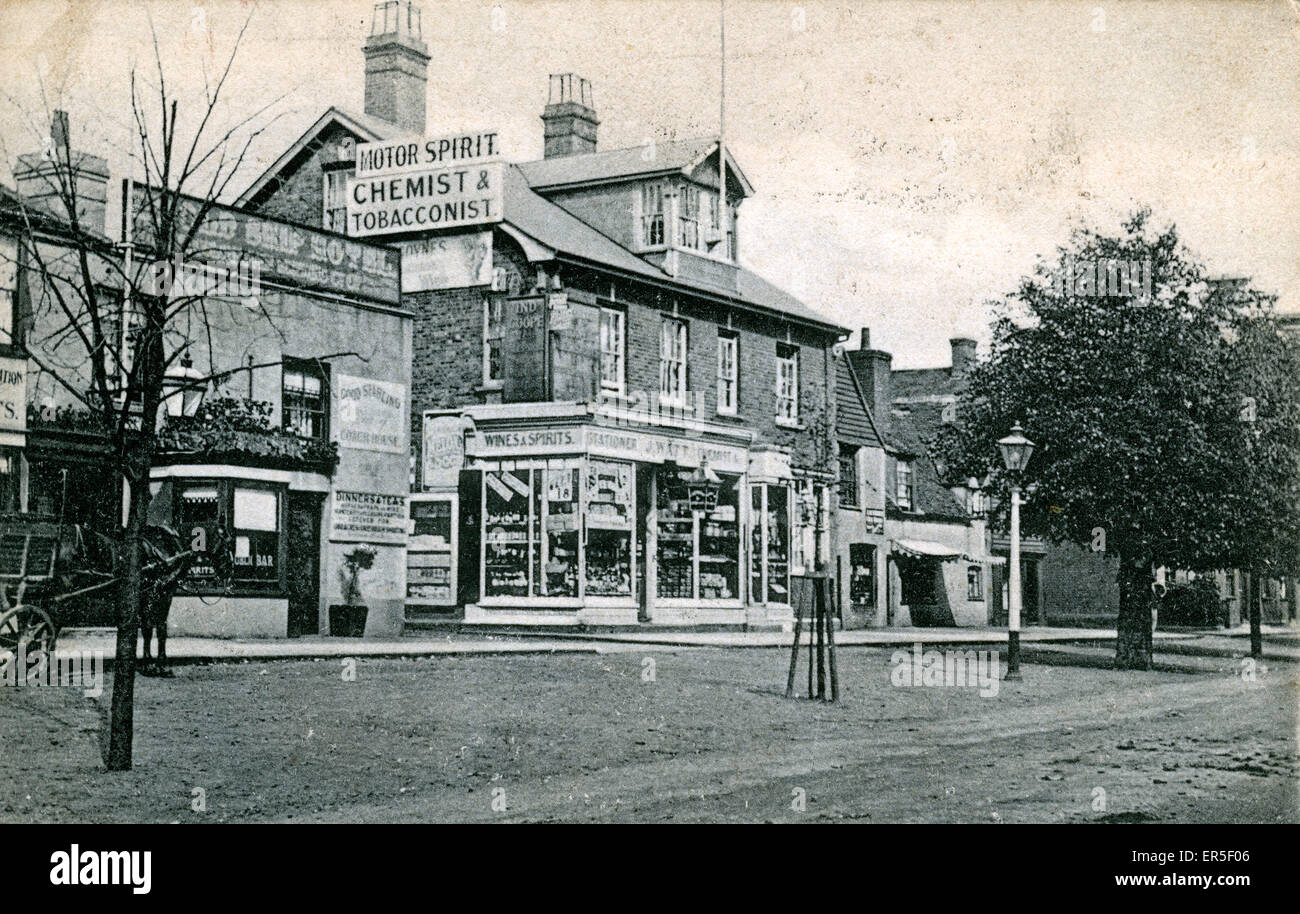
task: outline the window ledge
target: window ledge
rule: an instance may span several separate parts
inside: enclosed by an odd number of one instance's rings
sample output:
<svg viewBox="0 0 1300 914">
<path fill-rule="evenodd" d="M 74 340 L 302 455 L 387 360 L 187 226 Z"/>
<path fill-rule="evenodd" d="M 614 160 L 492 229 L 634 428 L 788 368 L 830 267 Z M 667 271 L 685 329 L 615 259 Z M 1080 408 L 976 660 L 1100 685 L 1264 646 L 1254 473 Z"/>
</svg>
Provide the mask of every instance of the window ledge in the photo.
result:
<svg viewBox="0 0 1300 914">
<path fill-rule="evenodd" d="M 806 430 L 806 426 L 798 420 L 787 419 L 778 417 L 774 421 L 778 427 L 801 431 Z"/>
<path fill-rule="evenodd" d="M 481 385 L 475 388 L 476 393 L 493 392 L 502 391 L 505 382 L 501 381 L 493 381 Z"/>
</svg>

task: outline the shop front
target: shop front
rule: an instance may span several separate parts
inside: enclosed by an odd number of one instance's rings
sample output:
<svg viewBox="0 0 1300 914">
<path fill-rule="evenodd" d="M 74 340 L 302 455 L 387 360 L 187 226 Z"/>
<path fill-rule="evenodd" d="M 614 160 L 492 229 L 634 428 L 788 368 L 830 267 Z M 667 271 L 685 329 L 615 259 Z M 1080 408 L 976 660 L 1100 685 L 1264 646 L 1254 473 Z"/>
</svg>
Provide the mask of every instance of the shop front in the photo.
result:
<svg viewBox="0 0 1300 914">
<path fill-rule="evenodd" d="M 692 625 L 788 625 L 795 482 L 785 453 L 753 445 L 750 431 L 701 422 L 651 425 L 617 420 L 579 403 L 471 407 L 461 415 L 464 455 L 453 495 L 445 472 L 414 499 L 443 499 L 459 516 L 451 525 L 459 542 L 448 551 L 459 559 L 449 573 L 458 577 L 466 622 L 507 624 Z M 426 416 L 426 449 L 445 454 L 446 416 L 439 416 L 435 434 Z"/>
</svg>

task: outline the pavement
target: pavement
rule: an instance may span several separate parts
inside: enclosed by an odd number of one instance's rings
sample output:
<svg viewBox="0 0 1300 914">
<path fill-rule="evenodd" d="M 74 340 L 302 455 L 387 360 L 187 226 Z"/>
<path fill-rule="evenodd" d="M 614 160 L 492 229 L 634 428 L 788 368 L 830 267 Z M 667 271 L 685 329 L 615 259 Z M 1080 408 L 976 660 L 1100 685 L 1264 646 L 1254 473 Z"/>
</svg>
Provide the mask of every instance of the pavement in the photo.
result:
<svg viewBox="0 0 1300 914">
<path fill-rule="evenodd" d="M 603 654 L 635 652 L 649 647 L 696 648 L 781 648 L 791 644 L 792 633 L 772 631 L 663 631 L 645 630 L 607 633 L 465 633 L 432 634 L 425 631 L 388 639 L 361 639 L 314 636 L 280 639 L 228 639 L 179 636 L 168 638 L 168 658 L 179 663 L 238 662 L 353 657 L 421 657 L 447 655 L 556 654 Z M 899 628 L 838 631 L 834 636 L 838 647 L 878 647 L 923 645 L 1002 645 L 1007 638 L 1005 629 L 983 628 Z M 1155 632 L 1156 654 L 1239 658 L 1249 652 L 1248 629 Z M 1106 648 L 1117 636 L 1113 629 L 1029 626 L 1020 634 L 1025 648 L 1044 647 L 1044 660 L 1068 646 L 1073 650 Z M 111 662 L 116 634 L 110 629 L 66 629 L 58 639 L 59 652 L 100 651 Z M 1264 626 L 1265 659 L 1300 662 L 1300 631 L 1290 626 Z"/>
</svg>

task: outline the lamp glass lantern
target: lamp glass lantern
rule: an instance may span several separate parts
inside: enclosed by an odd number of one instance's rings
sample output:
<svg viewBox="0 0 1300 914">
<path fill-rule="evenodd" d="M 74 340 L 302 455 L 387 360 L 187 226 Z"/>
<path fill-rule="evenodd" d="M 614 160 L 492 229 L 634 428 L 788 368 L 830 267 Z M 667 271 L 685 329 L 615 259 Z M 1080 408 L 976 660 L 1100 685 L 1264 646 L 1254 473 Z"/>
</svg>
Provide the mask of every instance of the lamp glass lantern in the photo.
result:
<svg viewBox="0 0 1300 914">
<path fill-rule="evenodd" d="M 1015 475 L 1024 472 L 1036 445 L 1023 434 L 1024 430 L 1018 422 L 1013 427 L 1010 434 L 998 441 L 998 446 L 1001 452 L 1007 470 Z"/>
</svg>

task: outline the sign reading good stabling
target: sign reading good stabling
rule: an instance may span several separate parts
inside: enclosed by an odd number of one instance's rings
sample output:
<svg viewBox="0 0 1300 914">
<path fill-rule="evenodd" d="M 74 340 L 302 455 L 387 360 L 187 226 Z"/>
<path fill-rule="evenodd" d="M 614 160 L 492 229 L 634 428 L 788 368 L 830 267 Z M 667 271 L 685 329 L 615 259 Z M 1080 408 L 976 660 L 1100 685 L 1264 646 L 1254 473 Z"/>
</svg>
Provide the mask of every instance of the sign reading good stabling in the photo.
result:
<svg viewBox="0 0 1300 914">
<path fill-rule="evenodd" d="M 405 453 L 407 449 L 404 433 L 406 389 L 405 385 L 339 374 L 337 378 L 338 419 L 336 425 L 337 439 L 340 447 L 394 453 Z"/>
</svg>

